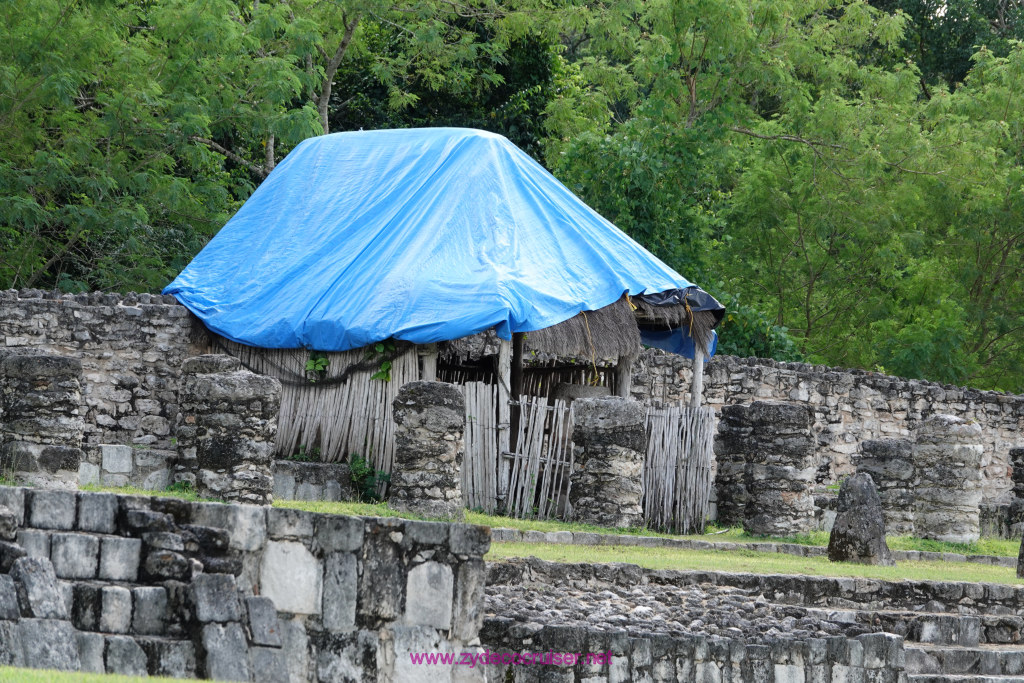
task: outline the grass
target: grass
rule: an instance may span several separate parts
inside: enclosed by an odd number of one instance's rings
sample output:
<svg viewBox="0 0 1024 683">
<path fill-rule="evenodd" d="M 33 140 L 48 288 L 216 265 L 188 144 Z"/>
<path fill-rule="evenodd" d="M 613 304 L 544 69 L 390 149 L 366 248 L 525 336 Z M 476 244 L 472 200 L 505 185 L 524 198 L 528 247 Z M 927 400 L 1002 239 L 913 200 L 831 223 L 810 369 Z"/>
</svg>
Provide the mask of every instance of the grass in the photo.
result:
<svg viewBox="0 0 1024 683">
<path fill-rule="evenodd" d="M 826 557 L 805 557 L 774 553 L 760 553 L 748 550 L 726 551 L 698 551 L 628 546 L 577 546 L 550 544 L 501 543 L 493 545 L 485 560 L 498 561 L 509 558 L 533 556 L 543 560 L 567 563 L 628 563 L 651 569 L 695 570 L 745 572 L 760 574 L 797 574 L 821 576 L 840 576 L 874 578 L 892 581 L 915 580 L 981 582 L 1008 584 L 1024 584 L 1024 579 L 1018 579 L 1013 568 L 958 562 L 906 562 L 890 567 L 828 562 Z"/>
<path fill-rule="evenodd" d="M 77 672 L 67 672 L 7 667 L 0 667 L 0 682 L 33 683 L 121 683 L 164 682 L 169 683 L 180 680 L 160 677 L 139 677 L 109 674 L 92 674 Z"/>
<path fill-rule="evenodd" d="M 641 528 L 612 529 L 583 524 L 546 520 L 519 519 L 487 514 L 476 511 L 466 511 L 465 521 L 474 524 L 523 530 L 588 532 L 602 534 L 624 534 L 657 537 L 740 543 L 771 542 L 818 546 L 828 546 L 829 534 L 821 530 L 790 537 L 764 537 L 747 534 L 740 528 L 719 529 L 711 524 L 706 534 L 674 535 Z M 969 555 L 989 555 L 1005 557 L 1017 557 L 1020 546 L 1020 541 L 986 537 L 969 544 L 950 543 L 907 536 L 887 537 L 889 549 L 955 553 Z M 427 518 L 413 513 L 393 510 L 385 503 L 310 501 L 283 501 L 274 501 L 274 507 L 299 509 L 319 513 L 364 516 L 391 517 L 422 520 Z M 203 501 L 191 490 L 175 490 L 149 491 L 134 487 L 110 487 L 86 486 L 82 489 L 141 495 L 172 496 L 194 501 Z"/>
</svg>

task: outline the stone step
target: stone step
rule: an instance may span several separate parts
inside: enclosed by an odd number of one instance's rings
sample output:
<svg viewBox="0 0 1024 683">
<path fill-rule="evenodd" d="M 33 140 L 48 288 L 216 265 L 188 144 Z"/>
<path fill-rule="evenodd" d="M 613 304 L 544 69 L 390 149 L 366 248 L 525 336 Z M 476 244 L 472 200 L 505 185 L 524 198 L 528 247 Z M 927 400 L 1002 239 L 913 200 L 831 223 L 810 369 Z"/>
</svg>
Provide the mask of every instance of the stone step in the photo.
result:
<svg viewBox="0 0 1024 683">
<path fill-rule="evenodd" d="M 1024 677 L 1016 676 L 988 676 L 971 674 L 963 675 L 929 674 L 911 674 L 907 676 L 907 683 L 1024 683 Z"/>
<path fill-rule="evenodd" d="M 837 624 L 856 624 L 902 636 L 909 642 L 916 642 L 940 645 L 977 646 L 984 640 L 983 618 L 978 616 L 933 612 L 919 612 L 887 610 L 867 610 L 812 608 L 806 608 L 808 615 Z"/>
<path fill-rule="evenodd" d="M 906 657 L 906 670 L 908 674 L 1011 676 L 1024 677 L 1024 649 L 1017 645 L 984 645 L 977 647 L 944 646 L 908 643 L 905 647 Z"/>
</svg>

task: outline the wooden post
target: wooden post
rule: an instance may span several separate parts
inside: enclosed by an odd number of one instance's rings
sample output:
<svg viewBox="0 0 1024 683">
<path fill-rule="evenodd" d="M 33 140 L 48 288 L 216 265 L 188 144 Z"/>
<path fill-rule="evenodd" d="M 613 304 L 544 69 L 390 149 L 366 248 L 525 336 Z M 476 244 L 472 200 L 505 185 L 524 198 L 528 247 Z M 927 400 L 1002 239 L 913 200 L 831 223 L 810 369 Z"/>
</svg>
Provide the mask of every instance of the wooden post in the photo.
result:
<svg viewBox="0 0 1024 683">
<path fill-rule="evenodd" d="M 625 398 L 630 398 L 632 377 L 632 367 L 635 357 L 633 356 L 619 356 L 615 371 L 616 381 L 616 395 Z"/>
<path fill-rule="evenodd" d="M 512 343 L 499 338 L 498 368 L 497 377 L 497 414 L 498 480 L 497 501 L 499 509 L 503 508 L 507 500 L 511 471 L 511 461 L 504 455 L 510 452 L 510 425 L 511 377 Z"/>
<path fill-rule="evenodd" d="M 431 343 L 423 345 L 419 348 L 419 354 L 421 361 L 421 368 L 420 379 L 424 381 L 436 381 L 437 373 L 438 348 L 436 343 Z"/>
<path fill-rule="evenodd" d="M 705 356 L 704 349 L 695 339 L 694 349 L 693 372 L 691 390 L 690 405 L 695 408 L 700 406 L 702 402 L 704 360 Z"/>
<path fill-rule="evenodd" d="M 523 354 L 525 333 L 513 333 L 510 379 L 510 409 L 509 450 L 516 453 L 518 449 L 518 438 L 521 419 L 521 410 L 520 401 L 523 391 Z"/>
</svg>

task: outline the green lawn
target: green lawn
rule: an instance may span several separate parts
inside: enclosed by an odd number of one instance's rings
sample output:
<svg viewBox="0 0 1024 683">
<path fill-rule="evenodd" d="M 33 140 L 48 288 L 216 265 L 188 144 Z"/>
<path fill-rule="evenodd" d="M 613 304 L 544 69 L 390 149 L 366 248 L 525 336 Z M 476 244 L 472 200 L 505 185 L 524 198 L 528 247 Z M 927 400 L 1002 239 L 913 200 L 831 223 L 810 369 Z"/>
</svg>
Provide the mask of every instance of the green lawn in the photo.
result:
<svg viewBox="0 0 1024 683">
<path fill-rule="evenodd" d="M 1024 584 L 1024 579 L 1018 579 L 1013 568 L 958 562 L 904 562 L 892 567 L 871 566 L 846 563 L 834 563 L 823 557 L 806 557 L 775 553 L 760 553 L 748 550 L 728 551 L 703 551 L 627 546 L 577 546 L 550 544 L 500 543 L 493 545 L 485 560 L 498 561 L 508 558 L 533 556 L 543 560 L 568 563 L 629 563 L 652 569 L 699 570 L 755 573 L 760 574 L 794 574 L 875 578 L 893 581 L 912 580 L 983 582 L 1010 584 Z"/>
<path fill-rule="evenodd" d="M 820 531 L 786 538 L 752 536 L 737 528 L 723 529 L 710 525 L 706 534 L 676 535 L 663 533 L 641 528 L 612 529 L 582 524 L 543 520 L 519 519 L 466 511 L 465 522 L 487 526 L 542 531 L 574 531 L 604 534 L 624 534 L 657 537 L 740 543 L 761 542 L 781 542 L 820 546 L 827 546 L 829 538 L 828 533 Z M 1017 557 L 1020 541 L 992 538 L 983 538 L 972 544 L 954 544 L 907 536 L 887 537 L 888 546 L 894 550 L 909 550 L 956 553 L 970 555 L 990 555 L 1008 557 Z M 415 514 L 393 510 L 385 503 L 306 501 L 286 501 L 274 501 L 275 507 L 300 509 L 320 513 L 365 516 L 394 517 L 421 520 L 426 518 Z M 194 493 L 183 491 L 148 491 L 132 487 L 109 488 L 82 487 L 87 490 L 99 490 L 140 495 L 174 496 L 190 500 L 200 500 Z"/>
</svg>

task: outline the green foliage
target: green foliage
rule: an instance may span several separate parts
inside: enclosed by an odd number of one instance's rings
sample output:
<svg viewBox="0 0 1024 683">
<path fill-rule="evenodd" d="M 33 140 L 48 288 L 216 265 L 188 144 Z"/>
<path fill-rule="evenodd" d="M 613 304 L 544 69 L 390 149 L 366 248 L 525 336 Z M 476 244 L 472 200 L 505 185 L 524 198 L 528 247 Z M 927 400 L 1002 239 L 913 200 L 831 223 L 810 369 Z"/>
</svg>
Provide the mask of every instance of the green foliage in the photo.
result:
<svg viewBox="0 0 1024 683">
<path fill-rule="evenodd" d="M 374 503 L 383 501 L 380 491 L 383 485 L 390 481 L 390 475 L 383 471 L 375 469 L 369 461 L 354 452 L 350 457 L 349 466 L 351 483 L 361 502 L 368 503 Z"/>
<path fill-rule="evenodd" d="M 366 353 L 366 359 L 375 362 L 379 362 L 379 369 L 370 376 L 371 380 L 391 381 L 391 370 L 393 366 L 392 360 L 397 348 L 395 341 L 391 339 L 378 342 L 367 348 Z"/>
<path fill-rule="evenodd" d="M 321 450 L 318 446 L 307 450 L 306 444 L 300 444 L 298 447 L 297 452 L 287 456 L 287 460 L 299 462 L 321 462 Z"/>
<path fill-rule="evenodd" d="M 326 372 L 329 365 L 329 357 L 324 353 L 312 350 L 305 364 L 305 370 L 307 378 L 311 383 L 315 383 L 326 376 Z"/>
<path fill-rule="evenodd" d="M 726 307 L 726 315 L 718 329 L 719 338 L 718 353 L 746 357 L 772 358 L 783 361 L 803 361 L 804 359 L 796 344 L 785 328 L 773 324 L 761 313 L 755 309 L 742 303 L 737 295 L 721 297 L 721 301 Z"/>
</svg>

